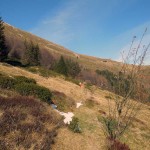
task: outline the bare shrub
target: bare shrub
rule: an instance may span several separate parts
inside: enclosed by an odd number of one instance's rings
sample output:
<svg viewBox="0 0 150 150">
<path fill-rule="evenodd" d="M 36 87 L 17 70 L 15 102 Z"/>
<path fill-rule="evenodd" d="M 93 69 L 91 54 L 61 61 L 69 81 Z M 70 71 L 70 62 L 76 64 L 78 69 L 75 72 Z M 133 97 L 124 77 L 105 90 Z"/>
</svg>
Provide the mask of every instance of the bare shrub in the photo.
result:
<svg viewBox="0 0 150 150">
<path fill-rule="evenodd" d="M 20 41 L 21 40 L 17 38 L 12 36 L 10 37 L 9 38 L 6 34 L 7 39 L 6 37 L 6 43 L 9 50 L 9 55 L 8 55 L 12 60 L 12 58 L 15 59 L 21 59 L 21 58 L 23 55 L 25 49 L 24 44 L 24 43 Z"/>
<path fill-rule="evenodd" d="M 40 53 L 41 51 L 41 65 L 49 69 L 52 69 L 56 61 L 56 58 L 53 56 L 55 55 L 53 55 L 45 49 L 41 49 Z"/>
<path fill-rule="evenodd" d="M 143 38 L 146 32 L 146 29 L 136 49 L 132 47 L 136 37 L 133 37 L 133 41 L 132 41 L 130 49 L 127 55 L 122 55 L 123 61 L 121 70 L 119 71 L 117 77 L 116 75 L 117 84 L 114 90 L 118 95 L 114 96 L 113 100 L 108 98 L 108 108 L 109 108 L 108 112 L 108 116 L 104 116 L 102 122 L 105 135 L 114 141 L 113 145 L 115 144 L 115 140 L 119 140 L 124 134 L 126 130 L 131 124 L 137 114 L 141 108 L 141 103 L 131 100 L 131 98 L 142 99 L 143 93 L 141 92 L 142 86 L 141 82 L 138 80 L 141 73 L 141 68 L 143 64 L 144 59 L 148 50 L 150 46 L 150 43 L 146 46 L 143 47 L 143 49 L 140 49 Z M 136 92 L 137 94 L 134 93 Z M 122 96 L 117 96 L 120 95 Z"/>
<path fill-rule="evenodd" d="M 124 143 L 123 145 L 120 141 L 109 138 L 107 139 L 108 145 L 109 145 L 108 150 L 130 150 L 130 148 Z"/>
<path fill-rule="evenodd" d="M 86 81 L 88 83 L 99 86 L 99 87 L 106 88 L 107 88 L 108 90 L 109 86 L 108 82 L 105 77 L 99 75 L 95 72 L 93 72 L 89 70 L 82 70 L 81 74 L 79 78 L 82 80 Z"/>
</svg>

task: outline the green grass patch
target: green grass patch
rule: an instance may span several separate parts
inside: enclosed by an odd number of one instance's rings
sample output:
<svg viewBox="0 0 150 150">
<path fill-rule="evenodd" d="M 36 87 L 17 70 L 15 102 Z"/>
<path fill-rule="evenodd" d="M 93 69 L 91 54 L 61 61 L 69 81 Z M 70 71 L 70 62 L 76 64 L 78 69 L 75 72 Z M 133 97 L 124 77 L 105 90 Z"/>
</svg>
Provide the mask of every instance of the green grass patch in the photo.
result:
<svg viewBox="0 0 150 150">
<path fill-rule="evenodd" d="M 52 70 L 47 69 L 43 67 L 27 67 L 26 69 L 31 72 L 37 74 L 41 75 L 39 76 L 48 77 L 53 77 L 60 76 L 60 74 Z"/>
<path fill-rule="evenodd" d="M 15 76 L 15 81 L 16 79 L 17 84 L 22 83 L 31 83 L 36 84 L 36 81 L 34 79 L 25 77 L 26 76 Z"/>
<path fill-rule="evenodd" d="M 81 133 L 82 131 L 80 126 L 79 119 L 77 117 L 73 117 L 72 121 L 71 122 L 68 127 L 69 127 L 69 129 L 75 133 Z"/>
<path fill-rule="evenodd" d="M 32 83 L 28 84 L 30 83 L 21 83 L 16 85 L 15 86 L 15 90 L 22 95 L 26 96 L 31 95 L 32 95 L 48 103 L 52 102 L 51 101 L 52 94 L 49 90 L 49 89 L 46 88 Z"/>
<path fill-rule="evenodd" d="M 15 91 L 24 96 L 35 96 L 35 97 L 40 99 L 45 102 L 50 103 L 51 101 L 52 94 L 50 90 L 44 87 L 37 85 L 35 80 L 33 79 L 22 76 L 8 77 L 10 76 L 1 75 L 0 80 L 0 87 L 1 89 L 5 89 Z"/>
<path fill-rule="evenodd" d="M 14 78 L 6 76 L 1 75 L 0 80 L 0 88 L 5 89 L 12 89 L 16 83 L 16 80 Z"/>
</svg>

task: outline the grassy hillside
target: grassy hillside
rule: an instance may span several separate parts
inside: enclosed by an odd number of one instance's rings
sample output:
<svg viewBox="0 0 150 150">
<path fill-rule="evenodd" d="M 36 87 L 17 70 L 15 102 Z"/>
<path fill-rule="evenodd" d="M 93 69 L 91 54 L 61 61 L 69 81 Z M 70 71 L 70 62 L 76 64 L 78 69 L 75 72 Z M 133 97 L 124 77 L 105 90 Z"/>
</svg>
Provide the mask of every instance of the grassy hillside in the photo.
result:
<svg viewBox="0 0 150 150">
<path fill-rule="evenodd" d="M 22 59 L 22 58 L 24 54 L 25 48 L 24 44 L 25 40 L 31 42 L 29 41 L 33 41 L 34 43 L 39 45 L 41 54 L 41 65 L 46 67 L 49 68 L 53 63 L 59 59 L 62 54 L 65 58 L 68 58 L 74 60 L 74 61 L 79 63 L 82 67 L 81 75 L 84 81 L 85 80 L 89 80 L 89 78 L 86 74 L 90 74 L 88 76 L 89 76 L 98 82 L 97 80 L 103 80 L 95 74 L 94 73 L 97 69 L 100 70 L 108 70 L 114 73 L 118 74 L 118 72 L 121 68 L 122 67 L 122 63 L 118 62 L 108 59 L 103 59 L 90 56 L 83 55 L 74 53 L 74 52 L 67 49 L 59 45 L 46 40 L 36 36 L 30 33 L 23 31 L 12 26 L 7 24 L 5 24 L 5 30 L 6 42 L 10 51 L 9 54 L 10 57 L 15 58 Z M 144 82 L 144 86 L 148 89 L 150 88 L 149 84 L 150 82 L 150 66 L 143 66 L 142 69 L 141 78 L 142 76 Z M 93 82 L 92 84 L 95 84 L 94 81 Z M 129 65 L 130 69 L 131 65 Z"/>
<path fill-rule="evenodd" d="M 102 121 L 102 116 L 109 117 L 109 111 L 108 98 L 112 107 L 114 104 L 115 94 L 108 91 L 112 91 L 110 83 L 116 81 L 115 77 L 119 72 L 123 64 L 121 63 L 107 59 L 103 59 L 84 55 L 77 54 L 61 46 L 11 26 L 12 25 L 5 24 L 5 28 L 6 42 L 9 50 L 9 58 L 12 58 L 16 60 L 21 60 L 24 54 L 25 49 L 24 44 L 25 41 L 32 41 L 34 43 L 39 45 L 41 54 L 41 66 L 23 67 L 17 67 L 4 63 L 0 63 L 0 75 L 9 77 L 11 82 L 6 82 L 9 86 L 5 88 L 0 85 L 0 128 L 1 132 L 0 141 L 0 149 L 26 149 L 32 149 L 47 150 L 51 149 L 58 150 L 102 150 L 106 149 L 107 144 L 103 130 Z M 133 100 L 132 103 L 141 105 L 141 111 L 137 113 L 137 116 L 132 118 L 131 128 L 128 129 L 120 141 L 127 144 L 131 150 L 139 150 L 143 149 L 148 150 L 150 149 L 150 108 L 149 104 L 144 104 Z M 64 58 L 68 58 L 73 60 L 81 65 L 81 72 L 77 78 L 71 78 L 49 70 L 45 70 L 42 66 L 49 68 L 51 63 L 58 60 L 62 54 Z M 59 126 L 62 122 L 62 118 L 59 113 L 53 110 L 49 104 L 51 100 L 58 105 L 58 110 L 65 112 L 71 111 L 79 119 L 79 123 L 82 132 L 80 134 L 72 132 L 67 126 L 62 126 L 58 129 Z M 146 99 L 150 94 L 150 66 L 142 66 L 142 72 L 138 81 L 144 85 L 142 89 L 146 88 Z M 19 76 L 27 77 L 23 80 L 33 81 L 32 85 L 27 83 L 18 86 L 14 79 Z M 95 72 L 98 69 L 101 73 L 101 69 L 105 72 L 104 76 Z M 75 107 L 77 102 L 82 102 L 83 105 L 78 108 Z M 79 86 L 80 80 L 85 81 L 85 86 Z M 128 65 L 129 70 L 133 65 Z M 39 125 L 40 130 L 36 130 Z M 106 85 L 104 89 L 102 85 Z M 25 98 L 23 95 L 29 96 Z"/>
<path fill-rule="evenodd" d="M 52 91 L 56 90 L 60 92 L 65 94 L 68 98 L 73 99 L 75 103 L 82 101 L 83 105 L 77 109 L 74 106 L 71 110 L 75 115 L 75 116 L 79 118 L 79 123 L 82 129 L 82 133 L 78 134 L 71 131 L 65 126 L 56 131 L 59 133 L 55 139 L 55 143 L 52 147 L 52 149 L 57 150 L 61 149 L 66 150 L 72 149 L 73 150 L 103 150 L 106 148 L 105 137 L 102 128 L 101 122 L 99 122 L 99 118 L 104 115 L 108 115 L 108 102 L 107 100 L 108 96 L 113 98 L 114 94 L 104 90 L 100 90 L 100 89 L 92 85 L 90 89 L 83 88 L 71 82 L 64 80 L 64 77 L 60 76 L 47 78 L 27 71 L 20 68 L 15 67 L 8 65 L 0 64 L 0 74 L 6 74 L 10 76 L 22 75 L 23 76 L 34 79 L 36 80 L 37 84 L 41 85 L 47 88 Z M 138 114 L 133 120 L 131 128 L 128 129 L 125 135 L 120 141 L 124 142 L 129 145 L 130 148 L 134 150 L 140 150 L 144 148 L 144 150 L 149 150 L 150 146 L 149 142 L 150 138 L 150 108 L 148 105 L 142 104 L 142 110 Z M 6 91 L 1 90 L 1 95 L 5 96 L 13 94 Z M 45 113 L 51 113 L 51 107 L 46 105 Z M 22 110 L 17 110 L 21 112 L 25 110 L 23 107 Z M 1 117 L 4 113 L 1 110 Z M 10 139 L 5 137 L 6 141 Z M 32 135 L 36 134 L 32 131 Z M 52 128 L 48 124 L 47 128 L 48 127 Z M 20 144 L 20 148 L 22 148 L 21 146 Z"/>
<path fill-rule="evenodd" d="M 114 71 L 118 70 L 121 64 L 121 63 L 116 62 L 108 59 L 103 59 L 90 56 L 83 55 L 77 54 L 61 46 L 46 40 L 36 36 L 30 33 L 23 31 L 12 26 L 7 24 L 5 24 L 5 30 L 6 40 L 10 46 L 11 53 L 15 53 L 13 52 L 16 51 L 18 52 L 18 55 L 22 55 L 22 52 L 24 48 L 24 41 L 26 40 L 30 41 L 31 40 L 34 42 L 39 44 L 41 51 L 46 51 L 50 54 L 55 57 L 57 57 L 61 55 L 71 58 L 77 61 L 81 64 L 86 68 L 91 70 L 102 69 L 106 69 Z"/>
<path fill-rule="evenodd" d="M 79 63 L 82 67 L 81 75 L 83 80 L 89 80 L 89 78 L 92 78 L 93 82 L 92 84 L 96 84 L 94 82 L 95 79 L 97 83 L 104 79 L 100 77 L 99 77 L 95 74 L 94 74 L 97 69 L 100 70 L 108 70 L 116 74 L 118 74 L 122 66 L 122 63 L 107 59 L 103 59 L 90 56 L 83 55 L 74 53 L 74 52 L 67 49 L 61 46 L 46 40 L 45 40 L 30 33 L 23 31 L 12 26 L 7 24 L 5 24 L 5 30 L 6 42 L 10 51 L 9 54 L 10 57 L 21 59 L 22 58 L 24 54 L 25 48 L 24 44 L 25 40 L 31 42 L 29 41 L 33 41 L 34 43 L 39 45 L 41 54 L 41 62 L 42 66 L 49 68 L 53 63 L 59 59 L 62 54 L 65 58 L 68 58 L 74 60 L 74 61 Z M 142 69 L 141 77 L 144 82 L 144 86 L 148 89 L 150 88 L 150 66 L 143 66 Z M 130 69 L 131 65 L 129 65 Z M 100 86 L 99 84 L 96 85 Z"/>
</svg>

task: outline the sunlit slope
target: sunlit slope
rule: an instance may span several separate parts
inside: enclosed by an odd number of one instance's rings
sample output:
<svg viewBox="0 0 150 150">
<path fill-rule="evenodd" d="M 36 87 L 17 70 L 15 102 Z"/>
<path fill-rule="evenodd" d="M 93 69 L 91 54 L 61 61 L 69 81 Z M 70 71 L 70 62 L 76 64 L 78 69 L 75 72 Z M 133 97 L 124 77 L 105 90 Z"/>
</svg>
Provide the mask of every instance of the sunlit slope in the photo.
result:
<svg viewBox="0 0 150 150">
<path fill-rule="evenodd" d="M 53 146 L 53 150 L 61 150 L 59 149 L 68 150 L 70 149 L 75 150 L 103 150 L 105 146 L 105 136 L 104 136 L 101 123 L 96 118 L 108 113 L 108 107 L 107 96 L 111 96 L 113 99 L 113 93 L 99 89 L 93 86 L 90 90 L 85 88 L 81 88 L 81 87 L 73 83 L 64 80 L 63 77 L 52 77 L 46 78 L 41 76 L 37 74 L 34 74 L 20 68 L 10 66 L 6 65 L 0 64 L 0 72 L 11 76 L 20 75 L 28 77 L 35 79 L 37 83 L 48 88 L 53 91 L 54 90 L 58 90 L 56 91 L 63 92 L 68 97 L 73 98 L 77 102 L 82 101 L 83 105 L 77 109 L 72 109 L 75 116 L 79 118 L 80 124 L 83 132 L 81 134 L 77 134 L 72 132 L 66 127 L 59 129 L 58 134 L 56 138 L 56 142 Z M 131 127 L 126 133 L 122 141 L 128 144 L 131 149 L 135 150 L 139 149 L 150 150 L 149 138 L 150 140 L 150 107 L 146 105 L 142 104 L 142 110 L 138 113 L 137 117 L 133 119 L 133 122 Z M 89 107 L 88 103 L 87 103 L 90 98 L 93 102 L 93 106 Z"/>
<path fill-rule="evenodd" d="M 32 34 L 19 29 L 7 24 L 5 24 L 5 29 L 6 41 L 10 41 L 8 42 L 12 44 L 11 45 L 10 50 L 12 51 L 16 50 L 20 52 L 23 51 L 23 47 L 25 40 L 30 41 L 32 41 L 39 44 L 41 50 L 44 51 L 48 51 L 51 55 L 58 56 L 63 55 L 63 56 L 71 58 L 77 61 L 83 66 L 88 69 L 96 70 L 97 69 L 106 69 L 114 71 L 118 70 L 118 68 L 120 68 L 121 63 L 107 59 L 103 59 L 90 56 L 83 55 L 77 54 L 76 53 L 65 48 L 64 47 L 54 43 L 41 38 Z M 50 34 L 49 32 L 48 34 Z"/>
</svg>

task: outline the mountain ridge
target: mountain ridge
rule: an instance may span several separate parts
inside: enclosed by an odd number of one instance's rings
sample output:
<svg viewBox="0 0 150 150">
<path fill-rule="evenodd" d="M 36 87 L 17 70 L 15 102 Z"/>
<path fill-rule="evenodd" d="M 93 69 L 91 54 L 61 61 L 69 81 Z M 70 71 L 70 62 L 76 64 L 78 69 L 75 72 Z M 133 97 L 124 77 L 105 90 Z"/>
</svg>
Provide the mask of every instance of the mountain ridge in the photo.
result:
<svg viewBox="0 0 150 150">
<path fill-rule="evenodd" d="M 32 41 L 38 44 L 42 50 L 46 51 L 51 54 L 55 56 L 56 58 L 61 55 L 68 57 L 77 61 L 87 68 L 89 69 L 93 68 L 95 70 L 101 68 L 97 65 L 103 66 L 102 68 L 109 68 L 112 70 L 112 66 L 116 65 L 120 66 L 121 63 L 113 60 L 108 59 L 98 58 L 94 56 L 90 56 L 82 54 L 79 54 L 68 49 L 60 45 L 44 39 L 26 31 L 21 30 L 5 23 L 5 34 L 8 45 L 11 45 L 11 52 L 15 50 L 16 51 L 19 49 L 23 48 L 23 44 L 25 40 Z M 19 46 L 16 46 L 15 43 L 17 41 Z M 13 43 L 9 41 L 13 41 L 14 43 Z M 110 67 L 109 66 L 110 64 Z"/>
<path fill-rule="evenodd" d="M 41 147 L 44 145 L 53 143 L 53 145 L 47 145 L 52 147 L 53 150 L 58 150 L 62 149 L 66 150 L 70 149 L 75 150 L 104 150 L 107 145 L 102 125 L 102 121 L 100 120 L 104 115 L 109 116 L 109 101 L 110 99 L 110 104 L 114 105 L 116 95 L 109 91 L 94 85 L 86 86 L 82 86 L 73 82 L 68 81 L 65 76 L 58 74 L 56 77 L 51 74 L 47 76 L 42 76 L 39 72 L 35 72 L 28 69 L 39 69 L 41 66 L 33 66 L 29 68 L 13 66 L 6 63 L 0 63 L 0 74 L 9 77 L 14 78 L 18 76 L 23 76 L 28 79 L 32 79 L 36 81 L 37 85 L 44 87 L 53 92 L 52 101 L 61 99 L 57 102 L 59 107 L 59 102 L 62 108 L 66 106 L 66 111 L 72 111 L 79 120 L 79 124 L 83 133 L 79 134 L 73 132 L 65 126 L 61 126 L 56 130 L 57 134 L 55 132 L 55 128 L 51 131 L 50 123 L 47 118 L 47 113 L 51 115 L 50 117 L 54 118 L 58 115 L 58 120 L 60 116 L 55 111 L 56 110 L 52 110 L 51 106 L 40 100 L 35 97 L 37 102 L 41 103 L 42 105 L 46 106 L 43 113 L 39 115 L 40 109 L 36 108 L 34 112 L 31 114 L 30 111 L 32 112 L 32 108 L 26 111 L 27 117 L 25 124 L 18 125 L 19 133 L 14 134 L 14 132 L 10 134 L 8 138 L 4 136 L 0 139 L 0 150 L 1 148 L 1 144 L 3 141 L 10 144 L 13 143 L 19 149 L 23 147 L 28 146 L 26 149 L 33 148 L 38 149 L 37 146 Z M 113 72 L 117 73 L 121 67 L 121 63 L 114 62 L 110 60 L 97 58 L 89 56 L 82 56 L 81 54 L 79 58 L 69 51 L 67 56 L 67 51 L 56 45 L 51 45 L 47 46 L 50 42 L 42 39 L 41 38 L 16 28 L 6 25 L 5 31 L 7 45 L 9 46 L 10 50 L 9 57 L 17 52 L 19 57 L 23 56 L 24 46 L 24 40 L 32 41 L 39 44 L 42 54 L 47 50 L 47 55 L 43 55 L 44 59 L 50 59 L 51 54 L 58 59 L 62 55 L 66 58 L 70 58 L 78 62 L 82 65 L 84 65 L 82 69 L 91 69 L 91 72 L 96 74 L 95 71 L 97 69 L 105 70 L 107 69 Z M 126 143 L 132 149 L 143 149 L 143 147 L 148 150 L 150 149 L 149 141 L 150 113 L 150 109 L 149 105 L 142 103 L 138 101 L 131 101 L 135 104 L 141 104 L 142 110 L 132 120 L 131 128 L 128 129 L 121 141 Z M 40 126 L 45 125 L 41 132 L 39 132 L 39 137 L 35 136 L 35 132 L 31 132 L 31 137 L 24 134 L 20 134 L 20 130 L 27 126 L 29 129 L 37 125 L 39 120 L 38 116 L 44 116 L 47 121 Z M 18 93 L 12 89 L 0 89 L 0 96 L 5 97 L 15 97 Z M 15 139 L 20 138 L 20 135 L 24 135 L 28 140 L 24 139 L 18 144 Z M 150 69 L 146 69 L 149 67 L 143 67 L 146 78 L 150 73 Z M 75 104 L 82 101 L 83 106 L 78 109 L 75 109 Z M 31 115 L 35 115 L 37 114 L 37 120 L 36 125 Z M 0 116 L 3 120 L 3 114 L 7 114 L 7 111 L 0 111 Z M 33 136 L 37 141 L 38 145 L 36 145 L 35 141 L 31 141 Z M 144 80 L 142 82 L 148 84 L 150 80 Z M 55 127 L 57 123 L 54 119 L 53 127 Z M 25 111 L 20 109 L 19 112 Z M 48 143 L 52 140 L 55 140 L 50 143 Z M 3 145 L 9 146 L 4 143 Z M 27 145 L 21 145 L 25 143 Z M 46 45 L 48 48 L 44 47 Z M 27 99 L 28 97 L 24 98 Z M 51 136 L 54 135 L 55 137 Z"/>
</svg>

